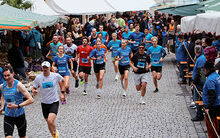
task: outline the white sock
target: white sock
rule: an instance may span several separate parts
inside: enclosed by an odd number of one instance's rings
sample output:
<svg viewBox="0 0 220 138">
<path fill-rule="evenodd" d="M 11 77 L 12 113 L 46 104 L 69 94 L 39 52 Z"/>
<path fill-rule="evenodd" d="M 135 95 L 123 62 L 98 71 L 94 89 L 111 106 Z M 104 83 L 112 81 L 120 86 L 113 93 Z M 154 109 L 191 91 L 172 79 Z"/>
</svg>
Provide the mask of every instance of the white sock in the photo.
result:
<svg viewBox="0 0 220 138">
<path fill-rule="evenodd" d="M 99 88 L 98 91 L 99 95 L 100 93 L 101 95 L 102 89 Z"/>
<path fill-rule="evenodd" d="M 141 102 L 144 98 L 142 95 L 140 98 Z"/>
<path fill-rule="evenodd" d="M 84 85 L 84 90 L 85 92 L 88 84 L 88 83 L 89 82 L 85 82 Z"/>
</svg>

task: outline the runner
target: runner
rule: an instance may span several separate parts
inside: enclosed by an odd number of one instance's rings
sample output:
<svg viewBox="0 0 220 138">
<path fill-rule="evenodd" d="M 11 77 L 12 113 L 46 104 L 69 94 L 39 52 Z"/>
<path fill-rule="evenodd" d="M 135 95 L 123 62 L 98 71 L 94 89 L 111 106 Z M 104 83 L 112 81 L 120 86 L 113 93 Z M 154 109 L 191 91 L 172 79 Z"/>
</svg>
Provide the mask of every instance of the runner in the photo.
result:
<svg viewBox="0 0 220 138">
<path fill-rule="evenodd" d="M 122 39 L 128 40 L 130 35 L 132 32 L 130 32 L 128 26 L 125 26 L 125 29 L 122 35 Z M 131 46 L 130 42 L 129 44 L 128 42 L 127 47 L 129 47 L 130 49 Z"/>
<path fill-rule="evenodd" d="M 75 88 L 78 88 L 79 84 L 79 80 L 76 71 L 77 73 L 77 62 L 75 60 L 77 48 L 77 46 L 71 42 L 73 41 L 72 38 L 68 37 L 66 39 L 66 43 L 68 44 L 64 45 L 64 47 L 65 53 L 70 57 L 73 63 L 73 70 L 71 70 L 71 65 L 69 61 L 68 63 L 68 67 L 71 71 L 72 76 L 75 78 Z"/>
<path fill-rule="evenodd" d="M 13 133 L 15 124 L 18 129 L 18 134 L 20 138 L 26 138 L 26 133 L 27 125 L 24 108 L 23 106 L 26 106 L 34 102 L 34 100 L 23 84 L 19 81 L 15 79 L 14 78 L 14 72 L 12 66 L 8 65 L 6 66 L 5 66 L 3 70 L 3 74 L 5 79 L 5 82 L 2 84 L 0 86 L 1 92 L 2 90 L 1 97 L 1 107 L 0 112 L 2 112 L 5 106 L 4 126 L 4 133 L 6 138 L 12 138 Z M 28 99 L 25 101 L 23 101 L 23 96 Z"/>
<path fill-rule="evenodd" d="M 99 32 L 97 32 L 97 34 L 101 33 L 103 37 L 102 36 L 103 40 L 106 40 L 104 41 L 108 42 L 109 37 L 107 32 L 102 30 L 104 29 L 103 26 L 104 25 L 99 25 Z"/>
<path fill-rule="evenodd" d="M 117 50 L 117 53 L 115 58 L 119 61 L 119 71 L 121 75 L 121 83 L 124 93 L 123 91 L 123 96 L 125 99 L 126 95 L 127 88 L 128 82 L 128 75 L 130 66 L 129 63 L 131 56 L 132 52 L 130 48 L 126 47 L 127 43 L 127 41 L 126 40 L 122 40 L 121 45 L 123 46 Z"/>
<path fill-rule="evenodd" d="M 84 88 L 83 95 L 87 95 L 87 91 L 86 90 L 88 83 L 88 76 L 90 75 L 91 69 L 91 62 L 89 56 L 90 52 L 94 49 L 92 47 L 88 45 L 88 39 L 87 37 L 83 37 L 82 40 L 83 41 L 83 45 L 79 46 L 77 49 L 77 53 L 76 58 L 75 60 L 77 61 L 79 57 L 79 77 L 81 80 L 80 79 L 80 84 L 83 85 L 83 82 L 84 84 Z M 83 76 L 84 76 L 85 82 L 85 83 L 84 83 Z M 84 75 L 85 74 L 85 77 Z"/>
<path fill-rule="evenodd" d="M 145 36 L 145 50 L 147 51 L 148 50 L 151 45 L 152 47 L 151 38 L 153 37 L 152 33 L 151 35 L 148 29 L 146 29 L 144 30 Z"/>
<path fill-rule="evenodd" d="M 73 69 L 73 65 L 72 60 L 68 55 L 64 54 L 64 46 L 59 46 L 58 49 L 58 55 L 55 56 L 54 59 L 52 66 L 52 70 L 56 70 L 54 71 L 57 72 L 64 78 L 64 92 L 65 90 L 68 95 L 70 93 L 69 86 L 70 73 L 68 69 L 68 63 L 69 61 L 71 68 L 71 72 Z M 61 102 L 62 104 L 66 104 L 65 93 L 61 93 L 61 98 L 62 96 Z M 57 65 L 58 71 L 55 67 L 55 63 Z"/>
<path fill-rule="evenodd" d="M 53 62 L 53 58 L 57 55 L 58 51 L 58 46 L 63 45 L 63 44 L 59 42 L 59 36 L 55 34 L 54 36 L 53 34 L 53 43 L 50 43 L 50 49 L 47 55 L 46 54 L 46 59 L 47 57 L 48 59 L 51 54 L 51 59 Z"/>
<path fill-rule="evenodd" d="M 147 72 L 149 72 L 149 68 L 151 67 L 150 58 L 145 52 L 145 43 L 141 43 L 139 46 L 139 52 L 136 53 L 131 59 L 130 65 L 133 69 L 134 73 L 134 79 L 136 87 L 136 90 L 139 91 L 141 90 L 140 104 L 145 105 L 144 98 L 146 92 L 147 80 Z"/>
<path fill-rule="evenodd" d="M 56 128 L 55 120 L 58 112 L 59 104 L 59 97 L 57 89 L 57 84 L 58 82 L 60 86 L 63 86 L 64 80 L 62 76 L 60 74 L 56 73 L 50 72 L 50 63 L 46 61 L 45 61 L 41 64 L 43 72 L 43 73 L 39 75 L 35 78 L 32 91 L 34 96 L 36 96 L 37 95 L 39 91 L 38 92 L 37 88 L 40 88 L 40 92 L 42 97 L 41 104 L 43 115 L 48 125 L 48 128 L 51 134 L 54 138 L 58 138 L 58 136 L 59 134 L 57 129 Z M 64 93 L 64 87 L 61 88 L 61 93 Z"/>
<path fill-rule="evenodd" d="M 140 43 L 144 40 L 145 34 L 139 31 L 140 29 L 140 27 L 138 23 L 135 27 L 135 32 L 131 33 L 129 37 L 129 41 L 130 39 L 129 43 L 132 43 L 131 47 L 132 51 L 133 55 L 134 54 L 138 51 L 138 47 Z"/>
<path fill-rule="evenodd" d="M 96 38 L 97 40 L 97 36 L 98 37 L 96 28 L 93 28 L 92 30 L 92 34 L 88 37 L 89 39 L 90 45 Z"/>
<path fill-rule="evenodd" d="M 91 50 L 90 57 L 93 61 L 94 59 L 94 71 L 96 75 L 97 80 L 97 84 L 96 87 L 98 89 L 98 93 L 97 95 L 99 99 L 101 96 L 103 83 L 103 79 L 105 71 L 105 61 L 106 53 L 106 49 L 101 47 L 102 43 L 99 41 L 97 41 L 96 44 L 97 48 L 95 48 L 92 52 Z"/>
<path fill-rule="evenodd" d="M 166 55 L 166 52 L 162 46 L 157 45 L 158 39 L 157 37 L 152 37 L 151 41 L 152 41 L 153 46 L 150 47 L 147 52 L 147 55 L 150 55 L 151 59 L 151 65 L 152 63 L 151 69 L 153 76 L 153 81 L 156 88 L 154 91 L 155 93 L 159 91 L 158 87 L 157 80 L 160 80 L 162 76 L 162 71 L 163 59 Z"/>
<path fill-rule="evenodd" d="M 119 78 L 118 71 L 118 61 L 115 60 L 115 57 L 117 53 L 117 49 L 120 48 L 121 42 L 121 40 L 117 40 L 117 34 L 116 33 L 112 33 L 112 39 L 108 44 L 108 48 L 112 51 L 111 54 L 111 59 L 114 66 L 115 74 L 115 80 L 116 82 Z"/>
</svg>

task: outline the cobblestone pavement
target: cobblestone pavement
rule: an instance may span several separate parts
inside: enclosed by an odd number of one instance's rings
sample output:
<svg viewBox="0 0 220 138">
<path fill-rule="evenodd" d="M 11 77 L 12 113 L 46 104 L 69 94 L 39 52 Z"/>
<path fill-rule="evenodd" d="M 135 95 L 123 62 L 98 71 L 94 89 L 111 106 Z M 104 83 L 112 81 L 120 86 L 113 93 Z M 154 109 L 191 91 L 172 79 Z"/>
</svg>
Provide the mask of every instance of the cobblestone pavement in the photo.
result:
<svg viewBox="0 0 220 138">
<path fill-rule="evenodd" d="M 175 68 L 172 62 L 174 55 L 170 54 L 165 59 L 163 70 L 163 76 L 159 83 L 159 93 L 153 93 L 154 87 L 151 73 L 148 74 L 148 79 L 147 92 L 145 98 L 146 105 L 140 105 L 139 102 L 140 94 L 135 89 L 133 77 L 133 72 L 130 71 L 129 77 L 128 92 L 126 99 L 122 99 L 122 94 L 123 94 L 120 81 L 116 82 L 115 83 L 112 63 L 109 60 L 106 66 L 107 70 L 104 79 L 104 83 L 102 96 L 101 100 L 96 98 L 96 91 L 95 87 L 96 83 L 94 72 L 89 78 L 88 95 L 83 97 L 82 93 L 83 87 L 81 86 L 77 89 L 74 88 L 74 81 L 71 76 L 71 94 L 67 96 L 67 105 L 60 105 L 56 122 L 61 138 L 65 138 L 86 137 L 91 138 L 118 137 L 147 137 L 145 138 L 151 137 L 176 138 L 181 137 L 186 138 L 190 137 L 193 138 L 197 138 L 198 136 L 193 124 L 190 119 L 191 117 L 186 105 L 185 99 L 181 87 L 177 83 L 178 79 Z M 28 125 L 27 136 L 30 138 L 49 138 L 51 137 L 48 130 L 47 125 L 43 118 L 40 103 L 40 95 L 35 97 L 35 103 L 27 107 L 26 108 L 26 114 Z M 3 116 L 0 116 L 1 123 L 0 124 L 0 138 L 4 137 L 3 130 Z M 18 137 L 16 129 L 13 136 Z"/>
</svg>

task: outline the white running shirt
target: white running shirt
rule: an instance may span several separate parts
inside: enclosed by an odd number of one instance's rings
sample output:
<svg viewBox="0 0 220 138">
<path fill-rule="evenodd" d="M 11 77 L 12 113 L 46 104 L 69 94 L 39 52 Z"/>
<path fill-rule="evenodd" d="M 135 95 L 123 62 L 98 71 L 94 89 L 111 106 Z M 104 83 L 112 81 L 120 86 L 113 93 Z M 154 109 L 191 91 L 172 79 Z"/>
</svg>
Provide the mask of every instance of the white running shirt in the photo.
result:
<svg viewBox="0 0 220 138">
<path fill-rule="evenodd" d="M 63 78 L 60 74 L 56 73 L 50 72 L 50 75 L 46 77 L 43 74 L 43 73 L 37 76 L 34 81 L 33 87 L 37 88 L 40 87 L 40 91 L 42 98 L 42 103 L 47 104 L 51 104 L 55 102 L 59 101 L 58 88 L 57 90 L 58 82 L 61 82 Z"/>
<path fill-rule="evenodd" d="M 75 51 L 76 53 L 77 47 L 75 44 L 71 44 L 73 45 L 69 47 L 69 45 L 68 47 L 66 43 L 64 46 L 64 50 L 66 54 L 72 58 L 74 57 L 72 57 L 74 53 Z"/>
</svg>

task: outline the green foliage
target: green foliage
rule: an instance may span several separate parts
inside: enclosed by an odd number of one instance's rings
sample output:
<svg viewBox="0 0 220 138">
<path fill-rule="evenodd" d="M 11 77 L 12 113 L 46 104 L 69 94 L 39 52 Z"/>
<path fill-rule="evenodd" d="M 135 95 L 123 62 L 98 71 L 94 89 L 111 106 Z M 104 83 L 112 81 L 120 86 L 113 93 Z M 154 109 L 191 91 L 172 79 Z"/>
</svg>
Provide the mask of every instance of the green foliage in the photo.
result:
<svg viewBox="0 0 220 138">
<path fill-rule="evenodd" d="M 25 10 L 30 8 L 31 9 L 33 4 L 29 1 L 23 0 L 3 0 L 1 4 L 1 5 L 5 4 L 9 4 L 8 5 L 16 8 L 23 9 Z"/>
</svg>

